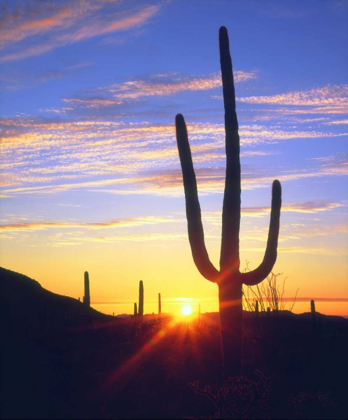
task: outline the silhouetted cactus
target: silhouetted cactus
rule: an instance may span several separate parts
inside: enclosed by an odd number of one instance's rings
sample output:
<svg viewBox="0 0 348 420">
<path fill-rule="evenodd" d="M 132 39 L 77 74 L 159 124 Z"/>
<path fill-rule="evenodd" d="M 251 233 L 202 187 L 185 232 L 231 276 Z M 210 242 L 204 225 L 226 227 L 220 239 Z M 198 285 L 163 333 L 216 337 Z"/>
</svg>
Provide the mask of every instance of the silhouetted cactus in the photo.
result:
<svg viewBox="0 0 348 420">
<path fill-rule="evenodd" d="M 87 306 L 89 307 L 90 305 L 90 290 L 89 279 L 89 275 L 87 271 L 84 274 L 84 292 L 83 303 Z"/>
<path fill-rule="evenodd" d="M 139 316 L 143 316 L 144 312 L 144 289 L 143 282 L 144 281 L 140 280 L 139 285 L 139 310 L 138 314 Z"/>
<path fill-rule="evenodd" d="M 138 315 L 137 310 L 137 303 L 134 303 L 134 316 L 137 316 Z"/>
<path fill-rule="evenodd" d="M 159 292 L 158 297 L 158 314 L 161 315 L 161 295 Z"/>
<path fill-rule="evenodd" d="M 225 114 L 226 148 L 227 161 L 222 220 L 222 237 L 220 263 L 220 272 L 216 269 L 210 261 L 205 245 L 200 206 L 198 197 L 196 177 L 193 166 L 186 125 L 183 117 L 180 113 L 176 117 L 176 131 L 178 148 L 182 169 L 186 203 L 186 211 L 188 223 L 188 234 L 194 261 L 200 273 L 207 279 L 218 284 L 219 290 L 220 313 L 223 357 L 225 373 L 232 376 L 241 374 L 242 347 L 242 285 L 256 285 L 266 278 L 271 271 L 276 261 L 281 201 L 281 186 L 278 180 L 273 181 L 271 217 L 266 252 L 262 263 L 253 271 L 240 273 L 239 244 L 241 188 L 240 150 L 237 118 L 235 106 L 235 94 L 232 67 L 227 29 L 221 26 L 219 33 L 220 56 Z"/>
<path fill-rule="evenodd" d="M 255 306 L 255 311 L 257 317 L 259 314 L 259 304 L 257 300 L 256 299 Z"/>
<path fill-rule="evenodd" d="M 315 304 L 314 300 L 311 300 L 311 315 L 312 327 L 312 331 L 315 332 L 316 332 L 316 315 Z"/>
</svg>

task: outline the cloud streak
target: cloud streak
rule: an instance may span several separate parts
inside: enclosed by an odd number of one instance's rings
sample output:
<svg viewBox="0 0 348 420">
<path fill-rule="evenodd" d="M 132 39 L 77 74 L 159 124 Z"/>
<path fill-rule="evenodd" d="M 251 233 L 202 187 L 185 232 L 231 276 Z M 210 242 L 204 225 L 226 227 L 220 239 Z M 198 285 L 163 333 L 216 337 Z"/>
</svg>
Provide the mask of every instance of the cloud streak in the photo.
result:
<svg viewBox="0 0 348 420">
<path fill-rule="evenodd" d="M 269 96 L 256 96 L 239 98 L 239 101 L 252 104 L 272 104 L 281 105 L 304 106 L 335 106 L 348 108 L 348 85 L 329 85 L 324 87 L 303 91 L 299 91 L 280 94 Z"/>
<path fill-rule="evenodd" d="M 112 94 L 114 98 L 123 100 L 128 99 L 136 99 L 148 96 L 156 96 L 173 95 L 185 91 L 199 91 L 208 90 L 216 88 L 221 88 L 221 73 L 214 73 L 197 77 L 193 76 L 189 77 L 184 77 L 174 73 L 175 74 L 161 75 L 151 75 L 148 80 L 130 81 L 120 84 L 116 84 L 109 87 L 108 91 Z M 235 71 L 234 76 L 235 82 L 238 83 L 256 79 L 256 72 L 251 72 Z"/>
<path fill-rule="evenodd" d="M 1 121 L 3 137 L 1 145 L 2 161 L 2 171 L 1 175 L 2 193 L 7 196 L 13 194 L 54 193 L 79 189 L 98 190 L 111 193 L 128 194 L 136 193 L 177 195 L 182 193 L 182 181 L 181 172 L 178 168 L 178 159 L 173 125 L 142 123 L 126 123 L 114 121 L 66 121 L 44 120 L 36 118 L 8 118 Z M 193 123 L 188 126 L 200 192 L 205 193 L 215 193 L 223 188 L 225 159 L 224 144 L 224 128 L 222 124 L 200 123 Z M 243 146 L 270 144 L 293 139 L 330 138 L 339 137 L 344 134 L 298 130 L 287 131 L 259 125 L 252 126 L 242 125 L 240 131 Z M 345 154 L 312 160 L 311 166 L 315 165 L 315 169 L 279 170 L 276 174 L 281 181 L 287 182 L 301 179 L 328 176 L 346 176 L 348 171 L 347 158 Z M 270 170 L 260 172 L 256 167 L 251 172 L 245 164 L 242 173 L 243 188 L 250 189 L 270 185 L 274 179 Z M 247 150 L 241 154 L 247 157 L 266 156 L 273 153 Z"/>
<path fill-rule="evenodd" d="M 126 228 L 150 225 L 154 225 L 164 223 L 170 223 L 177 222 L 177 219 L 167 218 L 149 216 L 147 217 L 138 217 L 115 220 L 105 222 L 87 223 L 65 222 L 36 222 L 14 223 L 0 225 L 0 232 L 25 231 L 31 231 L 51 229 L 102 229 Z"/>
<path fill-rule="evenodd" d="M 0 32 L 0 49 L 7 49 L 12 46 L 12 51 L 0 57 L 0 61 L 4 62 L 22 59 L 43 54 L 60 47 L 79 42 L 92 38 L 135 28 L 143 25 L 159 12 L 160 7 L 155 5 L 124 11 L 117 9 L 119 2 L 96 1 L 88 1 L 76 0 L 68 4 L 34 2 L 34 6 L 23 6 L 6 13 L 2 18 L 3 28 Z"/>
</svg>

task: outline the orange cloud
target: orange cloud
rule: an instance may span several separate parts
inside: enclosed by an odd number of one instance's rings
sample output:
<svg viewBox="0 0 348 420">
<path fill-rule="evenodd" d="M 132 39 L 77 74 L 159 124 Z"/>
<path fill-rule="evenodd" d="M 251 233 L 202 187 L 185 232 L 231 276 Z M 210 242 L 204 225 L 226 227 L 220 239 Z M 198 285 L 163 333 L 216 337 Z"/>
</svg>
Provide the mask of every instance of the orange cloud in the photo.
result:
<svg viewBox="0 0 348 420">
<path fill-rule="evenodd" d="M 109 99 L 101 98 L 63 98 L 63 101 L 75 106 L 81 106 L 87 108 L 98 108 L 107 106 L 116 105 L 122 104 L 122 102 Z M 75 108 L 73 108 L 65 108 L 65 110 L 71 110 Z"/>
<path fill-rule="evenodd" d="M 15 223 L 0 225 L 0 231 L 7 232 L 11 231 L 36 230 L 42 230 L 55 228 L 73 229 L 77 228 L 96 229 L 104 229 L 119 228 L 152 225 L 162 223 L 170 223 L 177 222 L 177 219 L 167 218 L 149 216 L 147 217 L 139 217 L 116 220 L 106 222 L 88 223 L 62 222 L 35 222 Z"/>
<path fill-rule="evenodd" d="M 152 96 L 160 96 L 177 94 L 177 93 L 185 91 L 196 91 L 207 90 L 221 87 L 221 77 L 220 73 L 214 73 L 198 77 L 181 77 L 174 73 L 175 74 L 161 75 L 152 75 L 149 80 L 129 81 L 122 84 L 115 84 L 106 89 L 117 99 L 125 100 L 126 99 L 137 99 L 141 97 Z M 234 75 L 235 81 L 236 83 L 243 82 L 256 78 L 256 72 L 250 72 L 236 71 Z"/>
<path fill-rule="evenodd" d="M 347 125 L 348 123 L 348 119 L 344 119 L 346 120 L 338 120 L 324 123 L 324 124 L 329 125 Z"/>
<path fill-rule="evenodd" d="M 95 3 L 92 9 L 92 2 L 88 1 L 83 2 L 79 1 L 75 1 L 68 5 L 56 5 L 45 3 L 41 4 L 23 4 L 22 8 L 18 7 L 14 11 L 10 11 L 4 14 L 2 18 L 2 28 L 0 31 L 0 48 L 4 48 L 7 44 L 16 43 L 30 37 L 47 32 L 60 26 L 67 28 L 74 24 L 80 18 L 93 9 L 96 10 L 102 6 Z"/>
<path fill-rule="evenodd" d="M 45 16 L 25 21 L 18 25 L 15 19 L 7 15 L 7 20 L 5 29 L 0 32 L 0 44 L 3 49 L 10 44 L 17 43 L 26 39 L 33 45 L 29 46 L 27 45 L 17 48 L 16 51 L 9 53 L 1 57 L 0 61 L 10 61 L 17 60 L 46 53 L 52 50 L 69 44 L 115 32 L 128 30 L 146 23 L 159 11 L 159 6 L 148 6 L 141 9 L 119 13 L 118 18 L 115 19 L 115 12 L 111 13 L 107 10 L 103 10 L 106 17 L 100 17 L 96 12 L 107 6 L 114 7 L 112 3 L 101 1 L 84 1 L 86 2 L 75 1 L 70 8 L 59 8 L 56 11 L 52 4 L 43 8 L 43 13 L 52 15 L 48 17 Z M 34 37 L 42 34 L 47 33 L 49 40 L 43 44 L 40 37 Z M 26 16 L 26 13 L 20 13 L 21 17 Z"/>
<path fill-rule="evenodd" d="M 328 211 L 345 205 L 338 203 L 329 202 L 321 201 L 310 201 L 308 202 L 303 202 L 283 204 L 282 207 L 282 212 L 308 213 L 313 214 L 324 211 Z M 242 216 L 259 217 L 265 215 L 269 215 L 270 211 L 270 207 L 243 207 L 242 210 Z"/>
<path fill-rule="evenodd" d="M 31 117 L 29 118 L 4 118 L 0 120 L 3 136 L 1 144 L 2 166 L 2 192 L 5 196 L 12 194 L 53 193 L 75 189 L 86 188 L 93 189 L 117 186 L 117 190 L 109 190 L 110 193 L 130 194 L 134 193 L 180 195 L 182 191 L 182 179 L 178 164 L 177 150 L 175 146 L 175 132 L 173 124 L 127 123 L 120 121 L 65 121 L 53 122 Z M 200 123 L 190 123 L 188 127 L 194 160 L 197 165 L 215 166 L 214 171 L 198 167 L 197 171 L 200 192 L 205 193 L 216 192 L 223 188 L 225 155 L 224 148 L 224 124 Z M 241 145 L 254 145 L 281 141 L 297 138 L 331 138 L 343 136 L 345 134 L 310 130 L 283 130 L 279 128 L 272 129 L 262 125 L 240 125 Z M 306 169 L 276 174 L 282 182 L 313 177 L 348 175 L 348 166 L 345 158 L 341 156 L 339 160 L 319 161 L 315 171 Z M 243 172 L 243 186 L 246 190 L 272 184 L 273 176 L 270 172 L 256 173 Z M 266 152 L 255 150 L 245 150 L 241 156 L 263 156 Z M 95 98 L 97 107 L 99 98 Z"/>
</svg>

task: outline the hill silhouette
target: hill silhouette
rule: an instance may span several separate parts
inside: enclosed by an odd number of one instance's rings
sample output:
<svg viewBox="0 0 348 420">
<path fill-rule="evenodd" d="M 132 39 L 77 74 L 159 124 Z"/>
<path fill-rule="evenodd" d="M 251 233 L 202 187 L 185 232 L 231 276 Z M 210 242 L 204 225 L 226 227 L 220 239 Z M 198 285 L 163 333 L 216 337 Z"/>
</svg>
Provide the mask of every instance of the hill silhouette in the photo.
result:
<svg viewBox="0 0 348 420">
<path fill-rule="evenodd" d="M 85 322 L 101 322 L 110 320 L 112 317 L 101 313 L 73 298 L 56 294 L 45 289 L 36 281 L 26 276 L 0 267 L 0 299 L 1 311 L 5 311 L 6 318 L 13 322 L 19 322 L 20 326 L 24 324 L 36 325 L 39 329 L 50 328 L 61 328 L 65 326 L 81 325 Z"/>
<path fill-rule="evenodd" d="M 93 325 L 97 325 L 115 319 L 84 305 L 75 299 L 53 293 L 45 289 L 36 281 L 24 275 L 0 267 L 0 313 L 2 337 L 2 383 L 1 418 L 8 417 L 45 417 L 55 415 L 51 411 L 52 405 L 52 399 L 58 399 L 57 404 L 65 407 L 66 403 L 59 394 L 66 395 L 59 390 L 60 382 L 66 385 L 66 381 L 61 382 L 63 377 L 71 374 L 61 363 L 65 332 L 74 328 Z"/>
</svg>

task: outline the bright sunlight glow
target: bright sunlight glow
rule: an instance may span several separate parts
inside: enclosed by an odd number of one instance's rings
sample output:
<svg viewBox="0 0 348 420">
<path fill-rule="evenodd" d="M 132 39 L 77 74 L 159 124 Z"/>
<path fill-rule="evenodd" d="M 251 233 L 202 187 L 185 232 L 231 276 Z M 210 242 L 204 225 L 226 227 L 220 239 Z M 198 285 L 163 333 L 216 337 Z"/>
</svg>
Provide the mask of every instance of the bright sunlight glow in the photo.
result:
<svg viewBox="0 0 348 420">
<path fill-rule="evenodd" d="M 187 305 L 186 305 L 182 307 L 181 310 L 182 314 L 185 316 L 187 316 L 191 314 L 193 310 L 191 306 Z"/>
</svg>

